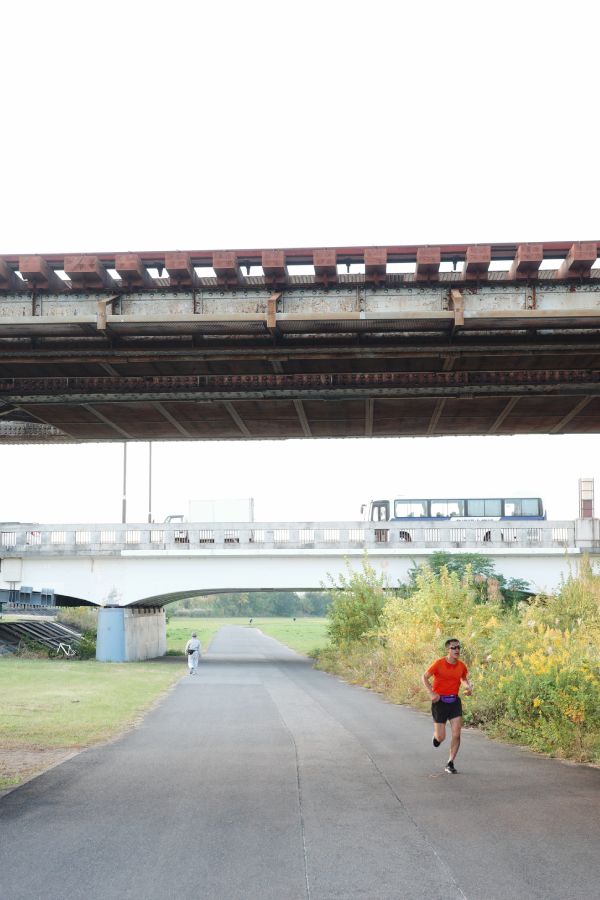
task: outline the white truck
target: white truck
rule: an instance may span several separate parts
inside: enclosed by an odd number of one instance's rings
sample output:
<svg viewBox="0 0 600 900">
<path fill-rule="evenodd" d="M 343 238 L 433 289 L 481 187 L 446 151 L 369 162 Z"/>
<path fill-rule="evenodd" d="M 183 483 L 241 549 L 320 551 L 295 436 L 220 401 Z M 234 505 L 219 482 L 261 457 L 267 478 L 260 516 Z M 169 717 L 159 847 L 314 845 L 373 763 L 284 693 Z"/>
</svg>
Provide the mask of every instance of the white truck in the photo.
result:
<svg viewBox="0 0 600 900">
<path fill-rule="evenodd" d="M 188 515 L 174 514 L 166 517 L 165 523 L 242 523 L 254 521 L 254 498 L 236 498 L 234 499 L 224 499 L 190 500 L 188 506 Z"/>
</svg>

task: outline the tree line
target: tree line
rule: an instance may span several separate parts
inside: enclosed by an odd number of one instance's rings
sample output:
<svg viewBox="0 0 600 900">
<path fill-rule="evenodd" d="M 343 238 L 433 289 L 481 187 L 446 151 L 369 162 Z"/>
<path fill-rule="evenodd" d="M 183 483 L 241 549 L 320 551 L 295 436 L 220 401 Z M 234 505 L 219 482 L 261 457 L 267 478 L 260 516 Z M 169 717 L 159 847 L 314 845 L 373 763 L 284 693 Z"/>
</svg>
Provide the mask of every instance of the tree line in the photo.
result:
<svg viewBox="0 0 600 900">
<path fill-rule="evenodd" d="M 331 595 L 326 592 L 311 591 L 300 593 L 289 591 L 252 591 L 248 592 L 222 593 L 189 598 L 171 603 L 168 608 L 170 615 L 203 617 L 216 616 L 246 616 L 250 617 L 271 616 L 285 617 L 304 616 L 326 616 L 331 600 Z"/>
</svg>

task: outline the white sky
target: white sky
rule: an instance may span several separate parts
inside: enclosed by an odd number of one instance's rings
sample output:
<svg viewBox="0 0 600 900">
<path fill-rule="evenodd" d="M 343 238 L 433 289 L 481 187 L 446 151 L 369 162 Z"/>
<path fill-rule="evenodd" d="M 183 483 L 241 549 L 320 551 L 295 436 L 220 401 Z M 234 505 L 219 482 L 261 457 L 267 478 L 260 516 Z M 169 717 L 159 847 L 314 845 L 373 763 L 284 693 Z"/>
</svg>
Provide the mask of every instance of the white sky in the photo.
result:
<svg viewBox="0 0 600 900">
<path fill-rule="evenodd" d="M 392 2 L 223 2 L 193 6 L 179 2 L 21 2 L 3 8 L 0 74 L 4 100 L 1 138 L 0 253 L 103 251 L 598 239 L 597 44 L 600 10 L 582 2 L 470 2 L 411 4 Z M 184 510 L 189 498 L 254 495 L 259 519 L 356 518 L 362 501 L 386 494 L 526 494 L 543 496 L 552 518 L 576 516 L 578 476 L 599 476 L 600 436 L 557 436 L 154 445 L 154 517 Z M 2 486 L 0 520 L 119 521 L 121 514 L 121 445 L 0 447 Z M 147 513 L 147 445 L 130 447 L 128 520 L 145 520 Z"/>
</svg>

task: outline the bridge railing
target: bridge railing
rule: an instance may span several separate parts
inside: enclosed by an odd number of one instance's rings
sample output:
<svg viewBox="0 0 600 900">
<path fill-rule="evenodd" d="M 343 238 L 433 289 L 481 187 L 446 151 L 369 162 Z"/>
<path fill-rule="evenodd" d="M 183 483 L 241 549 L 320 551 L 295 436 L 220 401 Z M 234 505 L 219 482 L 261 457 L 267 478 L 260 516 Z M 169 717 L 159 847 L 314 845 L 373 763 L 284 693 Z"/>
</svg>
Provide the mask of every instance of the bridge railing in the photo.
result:
<svg viewBox="0 0 600 900">
<path fill-rule="evenodd" d="M 481 553 L 501 548 L 570 548 L 576 546 L 576 523 L 572 521 L 517 521 L 509 523 L 492 520 L 469 522 L 429 521 L 420 523 L 416 520 L 413 524 L 394 522 L 292 522 L 149 524 L 69 524 L 25 526 L 0 523 L 0 552 L 3 556 L 40 555 L 114 555 L 129 551 L 143 551 L 149 554 L 179 551 L 209 552 L 222 551 L 257 553 L 261 551 L 309 550 L 340 551 L 344 549 L 391 550 L 475 549 Z"/>
</svg>

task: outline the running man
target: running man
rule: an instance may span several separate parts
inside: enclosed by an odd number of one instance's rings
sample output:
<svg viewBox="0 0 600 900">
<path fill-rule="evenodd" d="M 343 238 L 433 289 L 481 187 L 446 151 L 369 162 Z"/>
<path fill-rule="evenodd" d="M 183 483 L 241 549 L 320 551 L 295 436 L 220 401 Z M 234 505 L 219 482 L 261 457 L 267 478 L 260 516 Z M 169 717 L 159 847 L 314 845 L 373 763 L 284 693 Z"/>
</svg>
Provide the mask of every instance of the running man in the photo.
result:
<svg viewBox="0 0 600 900">
<path fill-rule="evenodd" d="M 472 695 L 472 685 L 468 677 L 467 667 L 459 658 L 461 649 L 460 642 L 453 637 L 445 641 L 447 656 L 435 661 L 422 676 L 422 681 L 431 698 L 434 727 L 433 745 L 436 749 L 446 738 L 446 722 L 450 721 L 451 733 L 451 742 L 449 758 L 445 770 L 448 774 L 456 774 L 454 762 L 460 746 L 462 722 L 462 706 L 459 694 L 460 685 L 464 682 L 466 686 L 465 695 Z M 433 676 L 433 688 L 429 683 Z"/>
</svg>

